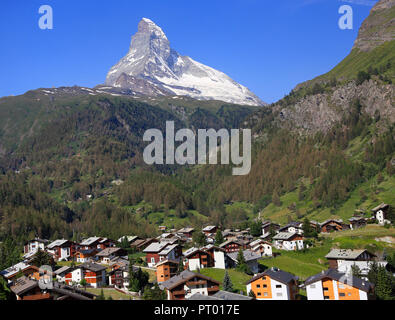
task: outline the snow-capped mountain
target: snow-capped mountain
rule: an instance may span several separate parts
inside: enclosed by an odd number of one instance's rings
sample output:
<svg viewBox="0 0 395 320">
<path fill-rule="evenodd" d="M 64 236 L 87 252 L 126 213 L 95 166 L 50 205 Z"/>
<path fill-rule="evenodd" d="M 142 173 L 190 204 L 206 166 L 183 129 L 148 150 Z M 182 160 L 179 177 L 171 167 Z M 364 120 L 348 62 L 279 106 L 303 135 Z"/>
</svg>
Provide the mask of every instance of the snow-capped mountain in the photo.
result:
<svg viewBox="0 0 395 320">
<path fill-rule="evenodd" d="M 136 93 L 153 96 L 164 95 L 171 95 L 188 96 L 200 100 L 219 100 L 231 103 L 250 105 L 266 105 L 248 89 L 234 81 L 230 77 L 223 73 L 193 60 L 189 57 L 180 55 L 170 47 L 170 43 L 162 29 L 149 19 L 143 17 L 138 26 L 138 32 L 133 36 L 128 54 L 112 67 L 107 76 L 106 85 L 119 88 L 131 90 Z"/>
</svg>

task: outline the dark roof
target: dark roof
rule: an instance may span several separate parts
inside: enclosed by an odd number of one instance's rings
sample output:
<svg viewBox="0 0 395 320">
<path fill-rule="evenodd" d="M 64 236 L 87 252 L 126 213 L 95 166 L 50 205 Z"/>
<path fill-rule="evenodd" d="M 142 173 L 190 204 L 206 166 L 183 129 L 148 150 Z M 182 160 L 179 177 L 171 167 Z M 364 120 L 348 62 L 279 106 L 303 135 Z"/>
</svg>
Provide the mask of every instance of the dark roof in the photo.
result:
<svg viewBox="0 0 395 320">
<path fill-rule="evenodd" d="M 16 281 L 14 285 L 10 288 L 13 293 L 17 295 L 21 295 L 33 289 L 38 286 L 38 281 L 29 279 L 30 278 L 25 277 L 21 277 Z"/>
<path fill-rule="evenodd" d="M 252 300 L 253 298 L 248 296 L 240 295 L 242 294 L 233 293 L 225 291 L 218 291 L 212 296 L 221 300 L 228 300 L 232 301 L 237 300 Z"/>
<path fill-rule="evenodd" d="M 383 203 L 378 206 L 372 209 L 373 212 L 376 212 L 380 210 L 384 210 L 388 208 L 390 206 L 387 204 Z"/>
<path fill-rule="evenodd" d="M 88 270 L 95 271 L 93 272 L 98 272 L 106 269 L 106 267 L 95 263 L 90 262 L 86 262 L 86 263 L 80 265 L 77 267 L 82 268 Z"/>
<path fill-rule="evenodd" d="M 68 266 L 64 266 L 58 269 L 54 272 L 57 276 L 58 275 L 67 271 L 72 268 Z"/>
<path fill-rule="evenodd" d="M 214 300 L 218 301 L 219 300 L 223 300 L 221 299 L 213 296 L 209 296 L 203 295 L 199 293 L 195 293 L 195 294 L 188 298 L 185 299 L 188 300 L 194 300 L 207 301 Z"/>
<path fill-rule="evenodd" d="M 186 282 L 196 277 L 211 281 L 215 283 L 220 284 L 219 282 L 209 277 L 187 270 L 186 270 L 166 281 L 161 283 L 160 286 L 161 287 L 165 288 L 170 290 L 180 285 L 181 284 Z"/>
<path fill-rule="evenodd" d="M 246 262 L 256 260 L 261 258 L 261 256 L 252 251 L 248 250 L 244 250 L 243 252 L 244 258 Z M 234 261 L 237 261 L 237 257 L 239 253 L 237 252 L 233 252 L 226 255 L 230 256 L 228 257 Z"/>
<path fill-rule="evenodd" d="M 247 283 L 248 284 L 253 282 L 263 277 L 263 276 L 267 276 L 277 281 L 282 283 L 287 284 L 293 281 L 297 281 L 298 277 L 290 273 L 281 270 L 276 268 L 270 268 L 259 274 L 250 279 Z"/>
<path fill-rule="evenodd" d="M 352 286 L 368 293 L 374 286 L 369 282 L 356 277 L 350 274 L 341 273 L 334 269 L 329 269 L 306 279 L 305 284 L 304 282 L 304 287 L 310 284 L 314 283 L 323 279 L 327 278 L 338 281 L 345 284 Z"/>
<path fill-rule="evenodd" d="M 98 253 L 97 252 L 96 256 L 101 257 L 107 257 L 112 255 L 120 251 L 123 252 L 124 250 L 120 248 L 116 247 L 110 247 L 105 249 L 104 249 Z"/>
</svg>

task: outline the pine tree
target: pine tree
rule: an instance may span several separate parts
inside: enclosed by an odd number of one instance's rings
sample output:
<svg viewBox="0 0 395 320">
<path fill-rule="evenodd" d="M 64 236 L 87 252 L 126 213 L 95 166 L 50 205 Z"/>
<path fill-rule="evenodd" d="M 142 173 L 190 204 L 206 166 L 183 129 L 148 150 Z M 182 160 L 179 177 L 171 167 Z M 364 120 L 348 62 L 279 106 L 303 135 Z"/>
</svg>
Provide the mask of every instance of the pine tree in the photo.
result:
<svg viewBox="0 0 395 320">
<path fill-rule="evenodd" d="M 223 283 L 223 290 L 228 292 L 232 292 L 234 291 L 233 289 L 233 285 L 231 280 L 227 271 L 226 271 L 224 276 Z"/>
<path fill-rule="evenodd" d="M 222 234 L 222 231 L 218 229 L 216 233 L 215 240 L 215 245 L 217 246 L 221 245 L 224 241 L 224 238 Z"/>
<path fill-rule="evenodd" d="M 183 259 L 180 259 L 180 261 L 178 267 L 178 273 L 180 273 L 184 271 L 184 266 Z"/>
<path fill-rule="evenodd" d="M 358 265 L 355 264 L 351 266 L 351 269 L 352 275 L 358 278 L 361 278 L 362 277 L 362 273 L 361 270 Z"/>
</svg>

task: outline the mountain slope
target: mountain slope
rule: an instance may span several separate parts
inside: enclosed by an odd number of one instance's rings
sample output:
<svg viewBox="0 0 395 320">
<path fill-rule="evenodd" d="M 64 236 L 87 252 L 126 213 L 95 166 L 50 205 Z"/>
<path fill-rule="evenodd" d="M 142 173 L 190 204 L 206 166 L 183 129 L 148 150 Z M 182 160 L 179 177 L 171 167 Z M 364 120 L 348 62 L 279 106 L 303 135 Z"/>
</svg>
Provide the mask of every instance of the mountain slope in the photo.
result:
<svg viewBox="0 0 395 320">
<path fill-rule="evenodd" d="M 143 18 L 138 26 L 138 32 L 133 36 L 128 54 L 112 67 L 107 76 L 106 85 L 121 88 L 127 88 L 141 94 L 154 96 L 159 95 L 176 95 L 187 96 L 201 100 L 219 100 L 231 103 L 260 106 L 264 104 L 261 100 L 245 87 L 237 83 L 225 74 L 212 68 L 195 61 L 189 57 L 182 56 L 170 47 L 169 41 L 161 28 L 148 19 Z"/>
</svg>

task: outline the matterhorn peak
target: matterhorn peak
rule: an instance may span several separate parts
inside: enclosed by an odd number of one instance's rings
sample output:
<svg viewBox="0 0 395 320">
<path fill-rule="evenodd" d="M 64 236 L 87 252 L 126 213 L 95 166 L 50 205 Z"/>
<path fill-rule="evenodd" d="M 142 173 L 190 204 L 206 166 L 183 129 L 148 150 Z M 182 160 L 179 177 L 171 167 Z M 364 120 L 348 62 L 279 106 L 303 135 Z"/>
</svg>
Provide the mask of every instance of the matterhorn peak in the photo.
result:
<svg viewBox="0 0 395 320">
<path fill-rule="evenodd" d="M 199 63 L 188 57 L 182 56 L 170 47 L 170 42 L 161 28 L 148 18 L 144 18 L 139 22 L 137 33 L 132 36 L 129 52 L 109 71 L 106 81 L 106 85 L 131 90 L 138 94 L 149 95 L 171 95 L 188 96 L 200 100 L 219 100 L 231 103 L 251 105 L 265 105 L 262 101 L 245 87 L 237 83 L 225 74 L 212 68 Z"/>
</svg>

